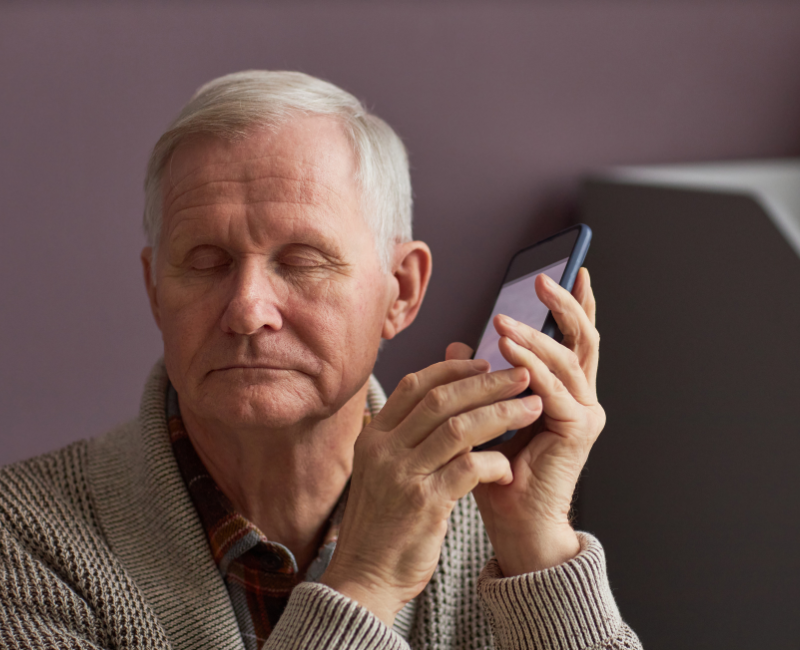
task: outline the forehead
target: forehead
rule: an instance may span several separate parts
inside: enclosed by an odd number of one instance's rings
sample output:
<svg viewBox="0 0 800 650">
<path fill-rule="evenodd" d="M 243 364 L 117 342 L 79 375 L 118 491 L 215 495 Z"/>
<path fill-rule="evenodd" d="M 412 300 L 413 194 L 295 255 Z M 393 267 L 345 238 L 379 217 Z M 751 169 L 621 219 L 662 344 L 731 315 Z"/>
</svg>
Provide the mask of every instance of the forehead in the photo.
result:
<svg viewBox="0 0 800 650">
<path fill-rule="evenodd" d="M 275 131 L 266 129 L 256 130 L 241 139 L 231 142 L 207 135 L 191 137 L 177 148 L 168 162 L 163 174 L 164 226 L 170 232 L 180 221 L 207 221 L 223 215 L 227 217 L 269 215 L 273 221 L 282 214 L 291 222 L 316 221 L 319 227 L 336 225 L 333 213 L 348 215 L 360 211 L 360 195 L 356 179 L 357 165 L 352 145 L 339 122 L 332 118 L 316 116 L 295 118 Z"/>
</svg>

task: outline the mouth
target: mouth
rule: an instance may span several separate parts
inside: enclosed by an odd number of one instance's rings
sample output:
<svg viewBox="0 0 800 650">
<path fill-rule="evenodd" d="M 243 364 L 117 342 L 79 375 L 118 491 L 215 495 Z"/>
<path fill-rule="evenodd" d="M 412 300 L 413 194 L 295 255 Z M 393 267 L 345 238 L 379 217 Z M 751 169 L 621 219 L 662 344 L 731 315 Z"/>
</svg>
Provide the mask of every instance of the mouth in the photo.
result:
<svg viewBox="0 0 800 650">
<path fill-rule="evenodd" d="M 250 371 L 286 371 L 293 370 L 290 368 L 264 364 L 243 364 L 241 365 L 232 365 L 218 368 L 214 371 L 227 371 L 231 370 Z"/>
</svg>

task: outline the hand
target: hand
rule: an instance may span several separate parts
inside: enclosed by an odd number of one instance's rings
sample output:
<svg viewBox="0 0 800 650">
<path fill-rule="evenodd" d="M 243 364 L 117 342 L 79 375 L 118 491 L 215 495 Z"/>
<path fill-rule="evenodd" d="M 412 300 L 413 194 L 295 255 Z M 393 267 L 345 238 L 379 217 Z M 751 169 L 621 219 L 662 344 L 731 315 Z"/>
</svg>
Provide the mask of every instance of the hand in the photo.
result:
<svg viewBox="0 0 800 650">
<path fill-rule="evenodd" d="M 494 448 L 507 454 L 511 461 L 513 480 L 509 483 L 488 483 L 477 486 L 474 493 L 502 571 L 508 577 L 555 566 L 576 556 L 581 548 L 569 520 L 570 505 L 577 481 L 593 444 L 605 424 L 605 412 L 597 400 L 596 383 L 600 337 L 595 328 L 595 304 L 588 272 L 581 268 L 571 294 L 544 275 L 537 277 L 535 287 L 538 296 L 552 312 L 563 335 L 563 345 L 524 324 L 499 315 L 493 321 L 499 334 L 501 353 L 513 366 L 526 369 L 530 376 L 530 389 L 543 400 L 543 417 L 532 426 L 520 432 L 509 442 Z M 450 344 L 447 359 L 469 358 L 473 352 L 464 344 Z"/>
<path fill-rule="evenodd" d="M 489 363 L 481 360 L 449 360 L 404 377 L 384 407 L 357 439 L 348 501 L 333 559 L 320 581 L 358 602 L 391 626 L 398 611 L 425 588 L 437 565 L 449 515 L 457 501 L 479 484 L 498 482 L 505 485 L 513 479 L 508 459 L 498 451 L 471 452 L 472 448 L 510 429 L 528 426 L 541 415 L 541 400 L 537 395 L 515 400 L 508 399 L 524 390 L 530 381 L 528 369 L 519 367 L 489 374 Z"/>
</svg>

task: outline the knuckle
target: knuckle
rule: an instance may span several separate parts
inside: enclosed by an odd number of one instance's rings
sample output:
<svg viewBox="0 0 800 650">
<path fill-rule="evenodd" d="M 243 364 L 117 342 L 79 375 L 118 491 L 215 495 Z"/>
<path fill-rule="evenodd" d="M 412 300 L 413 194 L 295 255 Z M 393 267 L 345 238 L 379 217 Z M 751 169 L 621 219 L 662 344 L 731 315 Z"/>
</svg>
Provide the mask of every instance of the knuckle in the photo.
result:
<svg viewBox="0 0 800 650">
<path fill-rule="evenodd" d="M 409 373 L 402 378 L 398 385 L 396 390 L 405 395 L 414 394 L 419 390 L 421 383 L 418 373 Z"/>
<path fill-rule="evenodd" d="M 424 400 L 425 406 L 433 415 L 441 415 L 445 413 L 449 402 L 447 388 L 439 386 L 429 391 Z"/>
<path fill-rule="evenodd" d="M 410 505 L 416 510 L 425 510 L 428 504 L 429 498 L 428 491 L 426 490 L 424 485 L 419 482 L 414 481 L 407 485 L 406 490 L 406 496 Z"/>
<path fill-rule="evenodd" d="M 597 424 L 596 429 L 594 433 L 593 440 L 595 440 L 599 437 L 603 430 L 605 426 L 607 420 L 607 416 L 605 410 L 601 405 L 597 404 Z"/>
<path fill-rule="evenodd" d="M 491 393 L 498 387 L 501 381 L 496 373 L 486 373 L 478 376 L 479 388 L 482 393 Z"/>
<path fill-rule="evenodd" d="M 451 441 L 459 445 L 463 444 L 467 436 L 467 429 L 466 424 L 461 416 L 453 416 L 448 419 L 444 428 L 444 431 Z"/>
<path fill-rule="evenodd" d="M 474 454 L 470 453 L 466 453 L 461 456 L 458 461 L 459 465 L 462 472 L 469 475 L 475 474 L 478 470 L 478 462 Z"/>
<path fill-rule="evenodd" d="M 512 418 L 514 414 L 513 411 L 512 406 L 510 403 L 512 400 L 504 400 L 496 402 L 493 406 L 494 410 L 497 418 L 501 420 L 508 420 Z M 513 400 L 515 403 L 517 400 Z"/>
</svg>

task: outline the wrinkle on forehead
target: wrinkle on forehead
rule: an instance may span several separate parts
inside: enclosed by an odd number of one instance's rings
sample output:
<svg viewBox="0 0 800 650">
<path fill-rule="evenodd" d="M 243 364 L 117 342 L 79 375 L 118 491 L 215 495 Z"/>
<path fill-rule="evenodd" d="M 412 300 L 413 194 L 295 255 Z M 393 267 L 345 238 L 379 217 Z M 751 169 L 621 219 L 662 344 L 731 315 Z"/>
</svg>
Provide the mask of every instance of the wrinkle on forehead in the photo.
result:
<svg viewBox="0 0 800 650">
<path fill-rule="evenodd" d="M 340 189 L 328 182 L 324 176 L 310 166 L 301 169 L 298 174 L 293 175 L 275 171 L 272 163 L 262 158 L 244 162 L 239 165 L 229 165 L 221 164 L 203 167 L 171 187 L 164 199 L 165 213 L 175 215 L 184 210 L 234 201 L 241 205 L 251 205 L 267 202 L 317 206 L 347 202 Z"/>
<path fill-rule="evenodd" d="M 315 116 L 295 119 L 276 131 L 256 128 L 247 138 L 231 142 L 210 134 L 191 137 L 177 148 L 170 157 L 164 173 L 166 182 L 162 185 L 164 214 L 168 214 L 173 206 L 183 208 L 181 201 L 190 195 L 187 205 L 191 205 L 196 195 L 203 201 L 229 190 L 239 200 L 246 202 L 264 200 L 251 195 L 268 188 L 258 188 L 259 182 L 267 183 L 274 192 L 274 200 L 296 203 L 316 204 L 335 198 L 343 199 L 340 189 L 357 185 L 356 157 L 349 139 L 338 120 L 328 117 Z"/>
<path fill-rule="evenodd" d="M 165 171 L 164 204 L 164 230 L 169 239 L 192 224 L 207 223 L 200 228 L 215 230 L 214 223 L 220 218 L 246 215 L 251 229 L 275 228 L 280 222 L 283 233 L 320 230 L 337 239 L 343 223 L 339 217 L 356 213 L 362 215 L 360 190 L 355 176 L 356 158 L 348 137 L 337 122 L 321 118 L 305 118 L 288 124 L 281 132 L 256 131 L 247 139 L 229 142 L 214 136 L 198 136 L 188 140 L 176 149 Z M 263 224 L 257 222 L 269 216 Z"/>
</svg>

